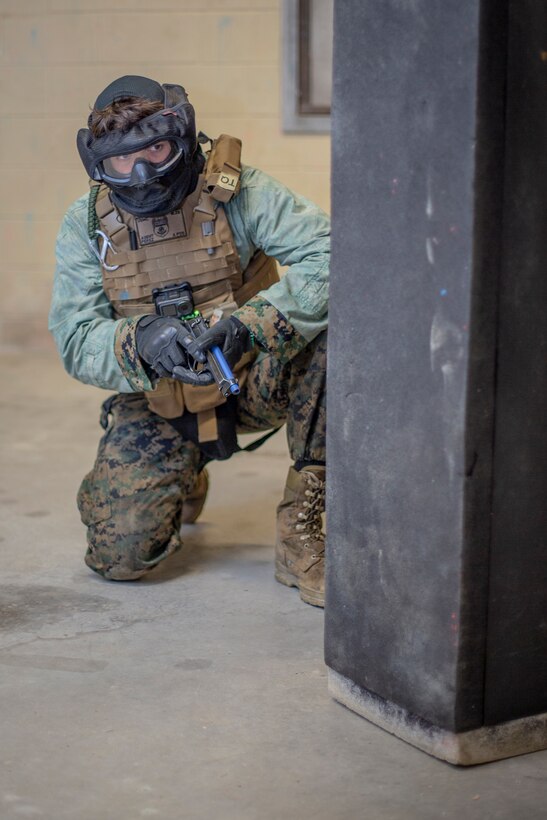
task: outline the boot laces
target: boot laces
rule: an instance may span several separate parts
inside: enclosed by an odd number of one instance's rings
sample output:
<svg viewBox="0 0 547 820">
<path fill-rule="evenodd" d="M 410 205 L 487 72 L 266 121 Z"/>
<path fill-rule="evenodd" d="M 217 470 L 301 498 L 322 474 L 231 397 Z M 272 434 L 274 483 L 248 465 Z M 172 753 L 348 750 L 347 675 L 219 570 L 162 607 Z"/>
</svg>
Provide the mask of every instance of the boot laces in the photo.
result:
<svg viewBox="0 0 547 820">
<path fill-rule="evenodd" d="M 304 493 L 305 499 L 302 504 L 303 509 L 297 514 L 298 522 L 295 529 L 302 532 L 300 539 L 307 542 L 304 546 L 309 547 L 311 543 L 315 542 L 317 549 L 313 558 L 318 557 L 324 552 L 324 536 L 322 530 L 322 513 L 325 508 L 325 482 L 318 478 L 315 474 L 308 471 L 302 471 L 301 474 L 308 485 Z"/>
</svg>

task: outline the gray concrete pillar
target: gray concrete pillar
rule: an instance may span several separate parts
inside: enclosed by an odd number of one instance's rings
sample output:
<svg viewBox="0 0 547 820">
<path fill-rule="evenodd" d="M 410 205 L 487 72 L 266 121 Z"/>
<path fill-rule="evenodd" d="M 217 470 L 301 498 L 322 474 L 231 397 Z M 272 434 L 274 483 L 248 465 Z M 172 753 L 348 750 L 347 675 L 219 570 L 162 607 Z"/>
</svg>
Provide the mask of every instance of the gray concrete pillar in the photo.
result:
<svg viewBox="0 0 547 820">
<path fill-rule="evenodd" d="M 472 764 L 547 747 L 547 4 L 542 0 L 447 0 L 441 4 L 420 0 L 346 0 L 335 4 L 333 135 L 333 257 L 330 305 L 326 649 L 330 690 L 335 698 L 379 725 L 430 753 L 456 764 Z"/>
</svg>

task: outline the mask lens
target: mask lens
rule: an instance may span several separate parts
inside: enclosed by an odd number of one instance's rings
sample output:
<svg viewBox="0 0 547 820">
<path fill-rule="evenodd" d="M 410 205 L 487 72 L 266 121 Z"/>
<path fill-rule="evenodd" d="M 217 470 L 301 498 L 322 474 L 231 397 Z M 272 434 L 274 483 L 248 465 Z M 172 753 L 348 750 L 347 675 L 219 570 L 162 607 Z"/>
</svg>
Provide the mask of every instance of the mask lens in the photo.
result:
<svg viewBox="0 0 547 820">
<path fill-rule="evenodd" d="M 166 139 L 161 139 L 142 149 L 126 154 L 112 156 L 102 161 L 103 178 L 107 181 L 118 182 L 130 182 L 135 164 L 138 160 L 147 164 L 147 178 L 152 179 L 162 175 L 179 159 L 183 149 L 173 141 Z"/>
</svg>

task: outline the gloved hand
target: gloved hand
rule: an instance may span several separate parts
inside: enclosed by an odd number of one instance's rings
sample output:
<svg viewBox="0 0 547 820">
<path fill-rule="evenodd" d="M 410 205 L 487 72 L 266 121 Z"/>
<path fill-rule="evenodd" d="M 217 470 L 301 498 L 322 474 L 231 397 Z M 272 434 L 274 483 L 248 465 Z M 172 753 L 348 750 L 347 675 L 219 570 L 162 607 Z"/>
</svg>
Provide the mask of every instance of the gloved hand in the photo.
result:
<svg viewBox="0 0 547 820">
<path fill-rule="evenodd" d="M 220 347 L 229 366 L 233 367 L 237 363 L 244 353 L 251 349 L 253 344 L 251 334 L 246 326 L 236 318 L 232 316 L 227 319 L 220 320 L 210 327 L 195 340 L 189 336 L 181 342 L 192 358 L 203 363 L 206 359 L 205 352 L 215 345 Z"/>
<path fill-rule="evenodd" d="M 135 337 L 136 341 L 137 352 L 142 361 L 151 367 L 159 377 L 174 377 L 186 383 L 194 385 L 207 385 L 213 383 L 213 376 L 207 371 L 195 371 L 187 351 L 188 342 L 192 339 L 181 322 L 173 318 L 153 316 L 144 316 L 137 324 Z M 172 372 L 176 366 L 176 375 Z"/>
</svg>

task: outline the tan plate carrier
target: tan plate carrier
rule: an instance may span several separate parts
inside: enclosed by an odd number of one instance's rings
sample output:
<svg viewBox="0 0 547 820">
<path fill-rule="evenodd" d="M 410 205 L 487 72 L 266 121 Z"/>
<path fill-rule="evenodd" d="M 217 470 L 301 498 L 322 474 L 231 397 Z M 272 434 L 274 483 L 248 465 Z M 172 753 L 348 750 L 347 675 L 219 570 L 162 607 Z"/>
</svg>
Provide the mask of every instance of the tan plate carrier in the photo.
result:
<svg viewBox="0 0 547 820">
<path fill-rule="evenodd" d="M 261 251 L 255 253 L 247 268 L 243 271 L 224 208 L 218 206 L 239 193 L 241 169 L 241 140 L 221 134 L 212 144 L 203 173 L 194 192 L 184 200 L 180 208 L 163 217 L 138 218 L 115 206 L 110 199 L 108 188 L 102 184 L 97 194 L 95 207 L 102 235 L 98 232 L 99 245 L 103 252 L 103 287 L 117 318 L 155 313 L 152 289 L 187 282 L 192 286 L 195 305 L 207 319 L 218 307 L 225 318 L 258 292 L 279 280 L 276 262 Z M 214 441 L 217 437 L 215 408 L 225 401 L 216 384 L 198 388 L 168 378 L 159 380 L 155 390 L 145 393 L 151 410 L 165 418 L 179 418 L 185 409 L 198 414 L 199 441 Z M 241 384 L 255 353 L 245 354 L 234 370 Z"/>
</svg>

